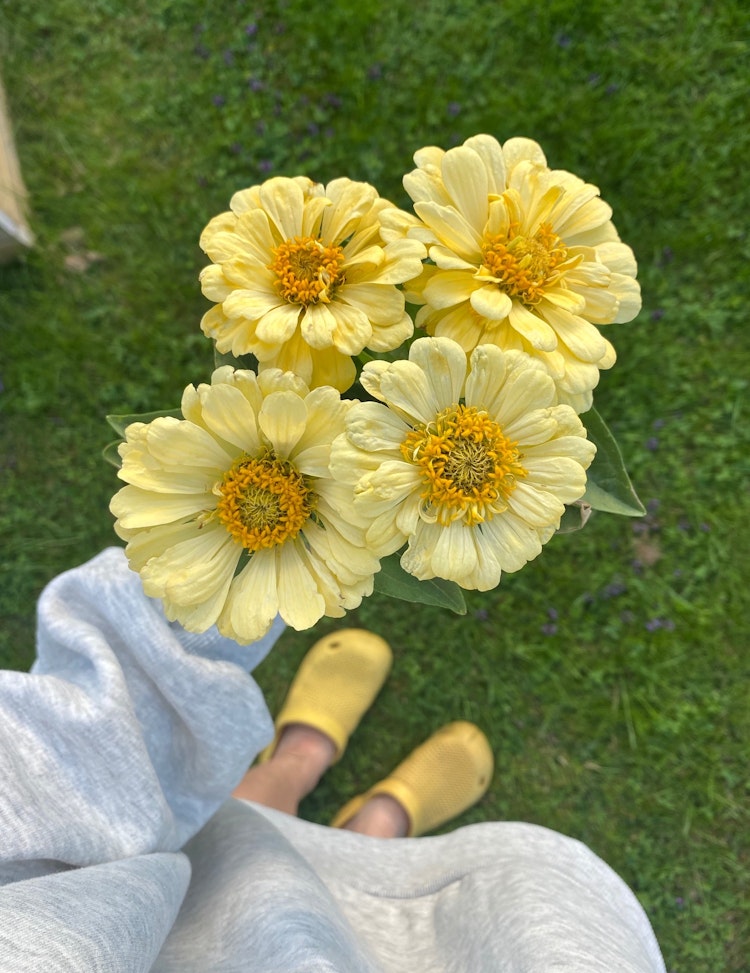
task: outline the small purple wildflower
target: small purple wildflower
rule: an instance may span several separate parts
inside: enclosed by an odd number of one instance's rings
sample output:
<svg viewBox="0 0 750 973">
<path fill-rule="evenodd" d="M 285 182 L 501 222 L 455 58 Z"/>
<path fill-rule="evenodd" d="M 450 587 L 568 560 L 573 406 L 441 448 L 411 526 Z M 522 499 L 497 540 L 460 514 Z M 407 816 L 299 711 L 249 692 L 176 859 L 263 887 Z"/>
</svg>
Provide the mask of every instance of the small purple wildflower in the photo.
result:
<svg viewBox="0 0 750 973">
<path fill-rule="evenodd" d="M 474 618 L 479 621 L 486 621 L 489 616 L 489 612 L 485 609 L 478 609 L 474 611 Z"/>
<path fill-rule="evenodd" d="M 627 587 L 621 580 L 615 580 L 606 586 L 601 593 L 601 597 L 607 600 L 613 598 L 618 597 L 627 592 Z"/>
<path fill-rule="evenodd" d="M 327 105 L 335 110 L 339 109 L 343 106 L 343 102 L 342 98 L 338 95 L 334 93 L 328 93 L 323 100 Z"/>
<path fill-rule="evenodd" d="M 646 622 L 645 625 L 646 630 L 650 632 L 654 632 L 662 628 L 662 623 L 661 619 L 657 618 L 653 618 Z"/>
<path fill-rule="evenodd" d="M 631 527 L 632 533 L 636 535 L 640 535 L 645 534 L 649 532 L 649 524 L 642 520 L 641 520 L 631 522 Z"/>
<path fill-rule="evenodd" d="M 312 136 L 316 136 L 320 133 L 320 128 L 318 124 L 312 121 L 307 124 L 307 132 Z"/>
<path fill-rule="evenodd" d="M 657 498 L 650 498 L 647 502 L 646 506 L 648 513 L 654 513 L 659 510 L 661 505 L 661 501 Z"/>
<path fill-rule="evenodd" d="M 252 22 L 247 24 L 245 28 L 245 32 L 247 36 L 251 37 L 258 33 L 258 26 L 256 22 Z"/>
<path fill-rule="evenodd" d="M 223 59 L 226 66 L 231 67 L 234 61 L 234 53 L 230 49 L 226 49 L 223 53 Z"/>
<path fill-rule="evenodd" d="M 261 79 L 254 77 L 248 79 L 248 85 L 253 92 L 258 92 L 264 89 L 265 85 Z"/>
<path fill-rule="evenodd" d="M 709 524 L 705 522 L 702 522 L 699 529 L 703 532 L 706 533 L 711 531 L 711 528 Z"/>
<path fill-rule="evenodd" d="M 258 168 L 261 173 L 267 174 L 273 170 L 273 164 L 269 159 L 264 159 L 259 161 Z"/>
<path fill-rule="evenodd" d="M 555 38 L 555 41 L 559 47 L 565 49 L 569 48 L 572 44 L 572 38 L 568 34 L 562 33 L 558 33 Z"/>
<path fill-rule="evenodd" d="M 195 46 L 194 50 L 194 54 L 199 57 L 205 60 L 210 56 L 210 49 L 205 45 L 200 43 Z"/>
<path fill-rule="evenodd" d="M 557 621 L 559 616 L 558 611 L 553 607 L 548 607 L 547 612 L 548 618 L 552 621 Z"/>
<path fill-rule="evenodd" d="M 643 574 L 644 566 L 642 561 L 638 559 L 633 559 L 631 562 L 631 567 L 635 575 L 639 576 Z"/>
<path fill-rule="evenodd" d="M 554 622 L 550 622 L 542 625 L 540 629 L 542 633 L 548 636 L 553 636 L 557 633 L 558 627 Z"/>
<path fill-rule="evenodd" d="M 448 115 L 452 117 L 456 117 L 461 112 L 462 108 L 461 103 L 454 101 L 450 101 L 447 106 L 447 111 Z"/>
<path fill-rule="evenodd" d="M 659 447 L 659 440 L 656 436 L 652 436 L 646 441 L 645 446 L 649 451 L 656 451 Z"/>
<path fill-rule="evenodd" d="M 595 72 L 590 75 L 587 80 L 590 86 L 594 86 L 598 84 L 601 79 L 601 75 Z"/>
<path fill-rule="evenodd" d="M 620 86 L 616 83 L 610 83 L 605 90 L 605 93 L 610 96 L 616 94 L 620 90 Z"/>
<path fill-rule="evenodd" d="M 656 418 L 652 424 L 652 428 L 657 431 L 661 429 L 665 426 L 666 422 L 663 418 Z"/>
<path fill-rule="evenodd" d="M 650 316 L 652 321 L 658 321 L 662 319 L 665 315 L 665 311 L 661 308 L 657 308 L 652 311 Z"/>
<path fill-rule="evenodd" d="M 661 259 L 663 264 L 667 264 L 672 262 L 674 258 L 674 253 L 671 247 L 665 246 L 662 251 Z"/>
<path fill-rule="evenodd" d="M 379 80 L 382 76 L 382 67 L 379 63 L 375 63 L 369 67 L 367 72 L 367 76 L 369 80 Z"/>
<path fill-rule="evenodd" d="M 684 517 L 679 520 L 677 525 L 680 530 L 684 532 L 691 532 L 692 526 L 687 518 Z"/>
<path fill-rule="evenodd" d="M 679 910 L 684 908 L 684 898 L 681 896 L 677 896 L 675 899 L 675 904 Z"/>
<path fill-rule="evenodd" d="M 237 155 L 241 154 L 243 148 L 240 142 L 236 142 L 231 145 L 230 150 L 232 154 Z"/>
<path fill-rule="evenodd" d="M 261 119 L 256 123 L 255 130 L 258 135 L 262 136 L 266 133 L 267 129 L 267 125 L 265 121 Z"/>
<path fill-rule="evenodd" d="M 225 96 L 218 94 L 213 96 L 212 100 L 215 107 L 220 108 L 224 106 L 226 102 Z"/>
</svg>

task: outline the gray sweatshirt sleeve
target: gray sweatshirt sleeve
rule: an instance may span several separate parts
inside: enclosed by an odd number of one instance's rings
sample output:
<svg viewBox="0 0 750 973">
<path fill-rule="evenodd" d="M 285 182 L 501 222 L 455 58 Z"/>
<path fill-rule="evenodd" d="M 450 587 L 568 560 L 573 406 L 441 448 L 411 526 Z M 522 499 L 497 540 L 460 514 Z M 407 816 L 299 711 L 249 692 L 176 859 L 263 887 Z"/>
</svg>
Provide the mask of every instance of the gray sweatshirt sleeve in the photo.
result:
<svg viewBox="0 0 750 973">
<path fill-rule="evenodd" d="M 256 754 L 272 737 L 272 722 L 261 693 L 248 672 L 264 658 L 283 628 L 279 622 L 261 642 L 242 647 L 213 631 L 193 636 L 165 619 L 159 603 L 144 597 L 139 577 L 128 569 L 122 549 L 110 548 L 82 566 L 55 578 L 39 598 L 37 660 L 31 673 L 2 672 L 0 680 L 0 884 L 48 871 L 43 862 L 74 866 L 95 865 L 156 852 L 175 852 L 192 837 L 224 802 Z"/>
</svg>

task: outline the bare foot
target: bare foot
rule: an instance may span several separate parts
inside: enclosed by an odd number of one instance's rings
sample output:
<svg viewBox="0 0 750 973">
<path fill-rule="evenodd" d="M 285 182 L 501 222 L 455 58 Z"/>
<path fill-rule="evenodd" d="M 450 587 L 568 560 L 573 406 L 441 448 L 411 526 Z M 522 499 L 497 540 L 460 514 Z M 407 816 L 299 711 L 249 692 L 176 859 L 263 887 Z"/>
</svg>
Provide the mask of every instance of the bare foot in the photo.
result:
<svg viewBox="0 0 750 973">
<path fill-rule="evenodd" d="M 301 724 L 291 724 L 284 729 L 272 756 L 268 761 L 251 767 L 233 793 L 234 798 L 249 800 L 296 816 L 300 801 L 315 788 L 321 777 L 334 760 L 336 748 L 332 740 L 315 728 Z"/>
<path fill-rule="evenodd" d="M 389 795 L 376 795 L 367 801 L 354 817 L 347 822 L 343 827 L 354 832 L 375 837 L 386 838 L 397 838 L 406 836 L 409 828 L 409 818 L 401 804 Z"/>
</svg>

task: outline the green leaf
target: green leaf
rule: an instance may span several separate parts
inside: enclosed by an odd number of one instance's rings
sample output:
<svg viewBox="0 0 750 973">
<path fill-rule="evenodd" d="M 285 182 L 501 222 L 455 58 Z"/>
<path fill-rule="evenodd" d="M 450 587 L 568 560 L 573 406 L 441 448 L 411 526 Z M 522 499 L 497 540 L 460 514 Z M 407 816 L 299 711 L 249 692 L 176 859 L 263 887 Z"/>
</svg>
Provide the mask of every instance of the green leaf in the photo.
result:
<svg viewBox="0 0 750 973">
<path fill-rule="evenodd" d="M 588 437 L 597 447 L 597 454 L 588 472 L 587 488 L 582 500 L 594 509 L 625 516 L 643 516 L 646 512 L 633 487 L 624 465 L 620 450 L 611 432 L 599 414 L 594 408 L 580 418 L 587 430 Z"/>
<path fill-rule="evenodd" d="M 159 410 L 154 412 L 142 414 L 120 415 L 107 415 L 106 419 L 110 426 L 123 438 L 125 438 L 125 430 L 128 425 L 137 422 L 147 423 L 157 418 L 167 416 L 169 417 L 182 418 L 182 414 L 180 409 L 172 410 Z"/>
<path fill-rule="evenodd" d="M 556 533 L 561 534 L 571 533 L 582 529 L 586 524 L 590 517 L 592 509 L 590 505 L 586 502 L 580 500 L 570 505 L 566 505 L 561 521 Z"/>
<path fill-rule="evenodd" d="M 462 590 L 456 583 L 437 578 L 425 581 L 421 581 L 404 571 L 400 564 L 399 554 L 395 554 L 381 560 L 381 569 L 375 576 L 375 591 L 405 601 L 447 608 L 460 615 L 465 615 L 467 610 Z"/>
<path fill-rule="evenodd" d="M 118 448 L 122 440 L 118 440 L 108 443 L 102 451 L 102 455 L 105 461 L 119 469 L 121 466 L 121 458 L 119 455 Z"/>
<path fill-rule="evenodd" d="M 235 356 L 230 353 L 220 353 L 214 345 L 214 368 L 218 368 L 225 365 L 230 365 L 237 369 L 241 369 L 250 370 L 256 373 L 258 372 L 258 361 L 254 356 L 250 354 L 239 356 Z"/>
</svg>

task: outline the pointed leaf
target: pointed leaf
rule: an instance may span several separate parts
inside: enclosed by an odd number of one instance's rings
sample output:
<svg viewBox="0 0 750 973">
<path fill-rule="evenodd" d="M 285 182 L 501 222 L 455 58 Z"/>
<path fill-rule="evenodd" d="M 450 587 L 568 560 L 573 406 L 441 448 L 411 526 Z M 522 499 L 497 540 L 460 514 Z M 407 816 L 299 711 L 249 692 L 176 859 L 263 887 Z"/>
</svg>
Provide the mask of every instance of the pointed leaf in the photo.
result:
<svg viewBox="0 0 750 973">
<path fill-rule="evenodd" d="M 409 602 L 447 608 L 460 615 L 466 614 L 467 610 L 462 590 L 456 583 L 437 578 L 425 581 L 421 581 L 404 571 L 400 564 L 399 555 L 395 554 L 381 560 L 381 569 L 375 576 L 374 590 L 380 593 Z"/>
<path fill-rule="evenodd" d="M 104 460 L 119 469 L 121 466 L 121 458 L 118 451 L 118 448 L 122 440 L 118 440 L 108 443 L 102 451 L 102 456 Z"/>
<path fill-rule="evenodd" d="M 633 487 L 624 465 L 621 453 L 616 441 L 596 409 L 592 409 L 580 418 L 587 430 L 588 437 L 597 447 L 597 454 L 588 472 L 587 487 L 582 500 L 594 509 L 626 516 L 643 516 L 646 512 Z"/>
<path fill-rule="evenodd" d="M 127 426 L 135 422 L 140 422 L 147 423 L 157 418 L 167 416 L 182 419 L 182 413 L 180 409 L 172 410 L 159 410 L 149 413 L 141 414 L 119 415 L 107 415 L 106 419 L 110 426 L 124 439 Z"/>
</svg>

